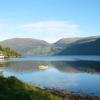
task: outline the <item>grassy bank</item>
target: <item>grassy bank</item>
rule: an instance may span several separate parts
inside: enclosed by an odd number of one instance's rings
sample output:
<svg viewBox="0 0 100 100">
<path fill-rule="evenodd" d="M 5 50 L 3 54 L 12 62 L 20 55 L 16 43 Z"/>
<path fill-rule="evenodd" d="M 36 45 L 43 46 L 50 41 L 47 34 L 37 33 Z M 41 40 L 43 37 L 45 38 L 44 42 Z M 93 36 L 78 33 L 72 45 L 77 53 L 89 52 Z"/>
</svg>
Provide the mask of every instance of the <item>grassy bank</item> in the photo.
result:
<svg viewBox="0 0 100 100">
<path fill-rule="evenodd" d="M 56 96 L 55 96 L 45 90 L 41 90 L 41 89 L 30 86 L 25 84 L 14 77 L 4 78 L 5 77 L 0 77 L 0 100 L 61 100 Z"/>
<path fill-rule="evenodd" d="M 0 100 L 100 100 L 100 99 L 99 99 L 96 97 L 83 97 L 78 95 L 64 94 L 57 91 L 49 90 L 44 90 L 28 85 L 22 82 L 14 77 L 4 78 L 5 77 L 0 77 Z"/>
</svg>

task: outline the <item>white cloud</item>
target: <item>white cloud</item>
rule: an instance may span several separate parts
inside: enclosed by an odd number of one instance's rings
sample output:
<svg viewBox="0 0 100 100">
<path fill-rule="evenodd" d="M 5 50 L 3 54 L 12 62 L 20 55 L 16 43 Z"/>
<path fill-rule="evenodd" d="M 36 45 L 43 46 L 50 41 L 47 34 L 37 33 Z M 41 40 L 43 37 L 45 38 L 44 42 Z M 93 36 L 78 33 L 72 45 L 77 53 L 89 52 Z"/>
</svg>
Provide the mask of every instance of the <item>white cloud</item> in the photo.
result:
<svg viewBox="0 0 100 100">
<path fill-rule="evenodd" d="M 79 26 L 75 24 L 65 21 L 38 21 L 40 22 L 35 22 L 27 24 L 7 24 L 3 25 L 5 24 L 0 24 L 0 36 L 2 33 L 2 38 L 8 38 L 12 37 L 10 38 L 17 37 L 21 37 L 25 38 L 24 37 L 41 39 L 45 40 L 49 42 L 54 42 L 61 38 L 65 37 L 69 37 L 76 36 L 79 31 Z"/>
<path fill-rule="evenodd" d="M 27 33 L 34 35 L 40 36 L 38 37 L 41 38 L 50 42 L 54 42 L 61 38 L 66 37 L 71 37 L 76 36 L 79 31 L 79 26 L 75 24 L 65 21 L 41 21 L 39 22 L 35 22 L 28 24 L 21 25 L 20 27 L 22 31 L 22 32 Z"/>
<path fill-rule="evenodd" d="M 66 36 L 72 36 L 76 34 L 79 30 L 79 26 L 75 24 L 70 23 L 66 21 L 42 21 L 38 22 L 34 22 L 30 24 L 22 25 L 21 26 L 23 30 L 24 31 L 30 33 L 43 33 L 50 34 L 54 34 L 59 33 L 57 34 L 61 33 L 60 34 L 66 33 Z"/>
</svg>

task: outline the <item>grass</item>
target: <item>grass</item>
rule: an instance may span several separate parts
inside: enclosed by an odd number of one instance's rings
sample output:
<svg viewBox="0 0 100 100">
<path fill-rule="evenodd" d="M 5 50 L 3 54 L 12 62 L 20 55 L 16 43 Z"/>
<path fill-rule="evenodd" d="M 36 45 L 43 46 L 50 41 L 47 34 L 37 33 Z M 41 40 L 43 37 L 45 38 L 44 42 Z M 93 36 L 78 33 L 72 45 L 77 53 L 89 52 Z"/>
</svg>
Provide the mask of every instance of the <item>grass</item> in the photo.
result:
<svg viewBox="0 0 100 100">
<path fill-rule="evenodd" d="M 14 77 L 11 77 L 5 78 L 1 76 L 0 77 L 0 100 L 100 100 L 100 98 L 96 97 L 83 96 L 72 94 L 67 94 L 66 92 L 66 94 L 59 92 L 55 90 L 43 90 L 39 88 L 26 84 L 22 82 Z"/>
<path fill-rule="evenodd" d="M 14 77 L 4 78 L 5 77 L 0 77 L 0 100 L 61 100 L 60 98 L 52 94 L 45 90 L 42 90 L 38 88 L 25 84 L 19 80 Z"/>
</svg>

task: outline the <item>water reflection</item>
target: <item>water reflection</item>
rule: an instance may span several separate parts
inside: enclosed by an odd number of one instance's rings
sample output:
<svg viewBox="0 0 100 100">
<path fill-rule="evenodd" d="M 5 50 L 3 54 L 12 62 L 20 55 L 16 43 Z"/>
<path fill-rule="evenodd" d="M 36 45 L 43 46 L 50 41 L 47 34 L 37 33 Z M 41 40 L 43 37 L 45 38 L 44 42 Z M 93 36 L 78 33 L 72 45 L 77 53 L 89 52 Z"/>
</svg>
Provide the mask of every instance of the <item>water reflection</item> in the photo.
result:
<svg viewBox="0 0 100 100">
<path fill-rule="evenodd" d="M 53 62 L 53 65 L 58 69 L 61 71 L 66 72 L 70 72 L 75 73 L 80 72 L 83 73 L 81 72 L 92 73 L 100 73 L 100 62 L 98 61 L 66 61 L 68 62 L 65 61 L 63 62 Z"/>
<path fill-rule="evenodd" d="M 3 74 L 3 75 L 8 77 L 9 76 L 15 76 L 21 80 L 25 82 L 29 83 L 33 85 L 38 86 L 42 88 L 54 88 L 59 90 L 63 90 L 65 92 L 72 92 L 89 95 L 93 95 L 100 96 L 100 86 L 99 88 L 100 82 L 100 62 L 98 61 L 63 61 L 33 61 L 21 61 L 17 60 L 19 61 L 1 61 L 0 64 L 0 69 L 4 71 Z M 47 70 L 39 70 L 38 66 L 40 66 L 41 65 L 49 66 Z"/>
<path fill-rule="evenodd" d="M 39 71 L 39 70 L 38 66 L 42 65 L 49 66 L 49 68 L 53 67 L 58 70 L 64 72 L 77 73 L 81 72 L 82 74 L 82 72 L 91 73 L 100 73 L 100 62 L 98 61 L 91 61 L 93 62 L 89 61 L 18 61 L 14 62 L 16 61 L 12 62 L 11 61 L 9 62 L 0 62 L 0 67 L 2 67 L 6 69 L 8 69 L 15 72 L 26 72 Z"/>
</svg>

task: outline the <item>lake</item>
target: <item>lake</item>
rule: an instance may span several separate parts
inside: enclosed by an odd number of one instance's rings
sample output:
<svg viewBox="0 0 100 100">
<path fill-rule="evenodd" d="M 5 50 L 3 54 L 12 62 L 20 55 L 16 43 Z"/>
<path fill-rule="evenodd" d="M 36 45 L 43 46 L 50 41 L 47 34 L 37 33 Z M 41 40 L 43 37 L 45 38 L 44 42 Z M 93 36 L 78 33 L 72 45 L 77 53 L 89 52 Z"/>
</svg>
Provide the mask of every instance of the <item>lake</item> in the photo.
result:
<svg viewBox="0 0 100 100">
<path fill-rule="evenodd" d="M 99 96 L 100 98 L 100 56 L 48 56 L 33 56 L 26 56 L 22 58 L 11 58 L 3 60 L 1 58 L 0 63 L 0 69 L 4 71 L 3 74 L 3 76 L 7 77 L 11 76 L 15 76 L 16 77 L 24 82 L 25 82 L 32 85 L 37 86 L 41 88 L 54 89 L 65 92 L 78 94 L 85 95 Z M 49 68 L 46 70 L 39 70 L 38 66 L 40 66 L 41 65 L 48 65 Z"/>
</svg>

